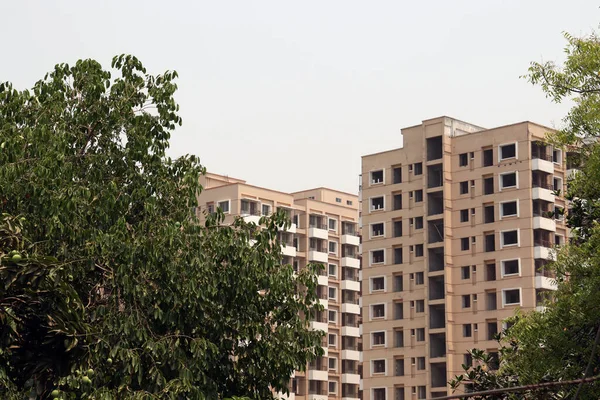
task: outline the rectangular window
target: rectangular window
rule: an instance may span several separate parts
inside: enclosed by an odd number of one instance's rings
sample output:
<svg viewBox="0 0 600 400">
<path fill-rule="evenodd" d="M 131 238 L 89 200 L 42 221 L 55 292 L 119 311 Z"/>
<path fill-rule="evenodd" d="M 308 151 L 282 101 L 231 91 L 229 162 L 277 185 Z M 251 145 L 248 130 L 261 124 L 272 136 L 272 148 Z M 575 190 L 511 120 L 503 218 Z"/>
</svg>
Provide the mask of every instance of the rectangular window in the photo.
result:
<svg viewBox="0 0 600 400">
<path fill-rule="evenodd" d="M 331 346 L 335 347 L 337 338 L 336 334 L 330 334 L 332 333 L 328 334 L 328 345 Z"/>
<path fill-rule="evenodd" d="M 468 164 L 468 154 L 466 153 L 461 153 L 463 154 L 459 154 L 459 166 L 467 166 Z"/>
<path fill-rule="evenodd" d="M 337 254 L 337 242 L 329 241 L 329 253 L 332 254 Z"/>
<path fill-rule="evenodd" d="M 403 291 L 403 275 L 401 274 L 397 274 L 393 276 L 394 288 L 394 292 L 399 292 Z"/>
<path fill-rule="evenodd" d="M 423 328 L 418 328 L 416 331 L 416 341 L 419 342 L 425 341 L 425 329 Z"/>
<path fill-rule="evenodd" d="M 328 384 L 328 390 L 329 394 L 334 394 L 334 396 L 337 392 L 337 382 L 333 381 L 329 381 Z"/>
<path fill-rule="evenodd" d="M 482 153 L 483 157 L 483 163 L 482 163 L 484 167 L 491 166 L 493 165 L 493 149 L 491 148 L 487 148 L 489 149 L 484 149 Z"/>
<path fill-rule="evenodd" d="M 381 291 L 385 290 L 385 278 L 383 277 L 374 277 L 376 278 L 371 278 L 372 284 L 372 291 Z"/>
<path fill-rule="evenodd" d="M 335 219 L 329 218 L 328 223 L 328 227 L 330 231 L 337 231 L 337 220 Z"/>
<path fill-rule="evenodd" d="M 424 225 L 424 220 L 422 216 L 420 216 L 414 218 L 415 229 L 423 229 Z"/>
<path fill-rule="evenodd" d="M 379 197 L 371 198 L 371 211 L 383 210 L 384 208 L 385 201 L 383 196 L 381 196 Z"/>
<path fill-rule="evenodd" d="M 351 200 L 347 200 L 346 203 L 347 205 L 352 206 L 353 202 Z"/>
<path fill-rule="evenodd" d="M 384 374 L 386 371 L 386 361 L 385 359 L 382 359 L 378 360 L 372 360 L 373 372 L 375 374 Z"/>
<path fill-rule="evenodd" d="M 562 162 L 562 150 L 558 149 L 554 149 L 553 152 L 553 162 L 557 164 L 561 164 Z"/>
<path fill-rule="evenodd" d="M 331 323 L 335 324 L 335 323 L 337 319 L 337 311 L 333 310 L 328 310 L 328 322 Z"/>
<path fill-rule="evenodd" d="M 494 193 L 494 180 L 493 176 L 489 177 L 484 177 L 484 195 L 489 195 Z"/>
<path fill-rule="evenodd" d="M 469 210 L 467 209 L 463 209 L 465 210 L 460 210 L 460 222 L 468 222 L 469 220 Z"/>
<path fill-rule="evenodd" d="M 329 264 L 328 267 L 328 273 L 330 277 L 337 277 L 337 265 L 335 264 Z"/>
<path fill-rule="evenodd" d="M 415 284 L 418 285 L 423 285 L 424 283 L 424 272 L 417 272 L 415 275 Z"/>
<path fill-rule="evenodd" d="M 417 357 L 417 370 L 425 370 L 425 357 Z"/>
<path fill-rule="evenodd" d="M 501 239 L 502 241 L 501 246 L 503 247 L 514 246 L 518 246 L 519 242 L 518 237 L 518 230 L 513 230 L 509 231 L 505 231 L 501 233 Z"/>
<path fill-rule="evenodd" d="M 400 237 L 403 235 L 402 224 L 402 220 L 395 220 L 393 221 L 394 233 L 394 237 Z"/>
<path fill-rule="evenodd" d="M 487 264 L 486 262 L 485 280 L 488 281 L 495 281 L 496 279 L 496 266 L 494 262 L 488 262 Z"/>
<path fill-rule="evenodd" d="M 425 308 L 424 301 L 425 300 L 417 300 L 416 303 L 416 313 L 423 313 Z"/>
<path fill-rule="evenodd" d="M 371 311 L 372 319 L 384 318 L 385 316 L 385 304 L 374 304 L 376 305 L 371 305 Z"/>
<path fill-rule="evenodd" d="M 484 223 L 493 223 L 495 220 L 495 214 L 494 205 L 492 204 L 490 205 L 484 205 Z"/>
<path fill-rule="evenodd" d="M 372 339 L 372 345 L 375 346 L 384 346 L 385 344 L 385 332 L 379 331 L 381 332 L 373 332 L 371 333 Z"/>
<path fill-rule="evenodd" d="M 392 250 L 394 250 L 394 264 L 402 264 L 403 262 L 403 252 L 402 247 L 396 247 Z"/>
<path fill-rule="evenodd" d="M 393 204 L 394 210 L 401 210 L 402 208 L 402 194 L 400 193 L 396 194 L 393 194 Z"/>
<path fill-rule="evenodd" d="M 468 194 L 469 190 L 469 182 L 467 181 L 462 181 L 464 182 L 460 182 L 460 194 Z"/>
<path fill-rule="evenodd" d="M 335 287 L 329 287 L 328 290 L 328 298 L 332 300 L 334 300 L 338 297 L 336 295 L 337 289 Z"/>
<path fill-rule="evenodd" d="M 491 252 L 495 251 L 495 236 L 494 232 L 489 232 L 491 233 L 484 233 L 485 252 Z"/>
<path fill-rule="evenodd" d="M 373 390 L 372 388 L 373 400 L 387 400 L 386 397 L 386 389 L 384 388 L 374 388 Z"/>
<path fill-rule="evenodd" d="M 263 216 L 267 216 L 271 214 L 271 206 L 267 204 L 262 204 L 262 214 Z"/>
<path fill-rule="evenodd" d="M 520 273 L 520 264 L 519 259 L 515 259 L 513 260 L 504 260 L 501 262 L 503 273 L 504 276 L 519 275 Z"/>
<path fill-rule="evenodd" d="M 371 251 L 371 264 L 379 264 L 384 263 L 384 250 L 375 250 Z"/>
<path fill-rule="evenodd" d="M 506 289 L 508 290 L 503 290 L 503 297 L 504 305 L 520 305 L 521 298 L 520 297 L 520 289 Z"/>
<path fill-rule="evenodd" d="M 464 364 L 469 367 L 471 367 L 473 364 L 472 355 L 470 353 L 466 353 L 465 355 L 464 353 Z"/>
<path fill-rule="evenodd" d="M 470 308 L 471 306 L 471 296 L 469 295 L 462 295 L 462 308 Z"/>
<path fill-rule="evenodd" d="M 342 201 L 342 199 L 337 197 L 335 199 L 336 203 L 341 203 Z"/>
<path fill-rule="evenodd" d="M 419 400 L 426 399 L 426 387 L 424 386 L 418 386 L 417 391 L 417 397 Z"/>
<path fill-rule="evenodd" d="M 414 165 L 413 172 L 414 170 L 414 175 L 422 175 L 423 171 L 422 163 L 420 161 L 419 163 L 415 163 Z"/>
<path fill-rule="evenodd" d="M 377 237 L 384 236 L 384 223 L 375 223 L 371 225 L 371 236 L 373 237 Z"/>
<path fill-rule="evenodd" d="M 213 214 L 214 212 L 214 203 L 207 203 L 206 205 L 207 213 L 209 214 Z"/>
<path fill-rule="evenodd" d="M 424 245 L 422 244 L 418 244 L 416 245 L 415 246 L 415 257 L 423 257 L 424 255 Z"/>
<path fill-rule="evenodd" d="M 496 292 L 487 292 L 486 295 L 486 310 L 496 310 L 497 308 L 497 297 Z"/>
<path fill-rule="evenodd" d="M 395 376 L 404 376 L 404 359 L 402 358 L 398 358 L 394 360 L 395 366 Z"/>
<path fill-rule="evenodd" d="M 518 214 L 518 204 L 517 200 L 513 200 L 515 201 L 510 201 L 501 203 L 501 217 L 517 216 Z"/>
<path fill-rule="evenodd" d="M 505 173 L 500 175 L 500 189 L 514 188 L 517 187 L 517 174 L 516 172 L 513 172 L 509 173 Z"/>
<path fill-rule="evenodd" d="M 465 238 L 461 238 L 461 249 L 462 251 L 466 251 L 469 250 L 470 246 L 469 238 L 467 237 Z"/>
<path fill-rule="evenodd" d="M 395 320 L 399 320 L 403 319 L 403 302 L 395 302 L 393 303 L 394 307 L 394 318 Z"/>
<path fill-rule="evenodd" d="M 228 200 L 224 200 L 226 201 L 220 201 L 218 204 L 218 206 L 224 214 L 228 214 L 230 211 L 230 201 Z"/>
<path fill-rule="evenodd" d="M 472 337 L 472 325 L 470 324 L 463 324 L 463 337 Z"/>
<path fill-rule="evenodd" d="M 402 168 L 400 167 L 394 167 L 393 170 L 393 184 L 403 183 L 402 182 Z"/>
<path fill-rule="evenodd" d="M 415 190 L 414 194 L 415 202 L 422 202 L 423 200 L 423 190 Z"/>
<path fill-rule="evenodd" d="M 487 340 L 495 340 L 498 333 L 498 326 L 497 321 L 492 321 L 494 322 L 487 322 L 487 328 L 488 332 L 487 336 Z"/>
<path fill-rule="evenodd" d="M 330 370 L 337 370 L 337 358 L 333 357 L 329 357 L 328 362 L 328 366 Z"/>
<path fill-rule="evenodd" d="M 499 157 L 500 161 L 507 159 L 514 158 L 516 158 L 516 143 L 513 143 L 509 144 L 503 145 L 499 147 Z"/>
<path fill-rule="evenodd" d="M 371 183 L 372 185 L 376 184 L 383 183 L 384 175 L 384 171 L 382 170 L 378 170 L 376 171 L 371 171 Z"/>
<path fill-rule="evenodd" d="M 399 348 L 404 347 L 404 337 L 403 330 L 401 329 L 395 329 L 394 332 L 395 337 L 394 342 L 394 347 Z"/>
<path fill-rule="evenodd" d="M 461 268 L 461 279 L 470 279 L 470 266 L 464 266 L 462 267 Z"/>
</svg>

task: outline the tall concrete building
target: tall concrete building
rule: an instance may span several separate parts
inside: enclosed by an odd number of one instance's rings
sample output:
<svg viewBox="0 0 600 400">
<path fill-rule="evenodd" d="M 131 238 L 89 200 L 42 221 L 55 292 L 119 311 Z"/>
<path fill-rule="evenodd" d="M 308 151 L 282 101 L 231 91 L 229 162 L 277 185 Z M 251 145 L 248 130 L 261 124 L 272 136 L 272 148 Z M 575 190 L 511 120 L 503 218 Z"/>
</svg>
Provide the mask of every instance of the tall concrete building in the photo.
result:
<svg viewBox="0 0 600 400">
<path fill-rule="evenodd" d="M 552 255 L 552 246 L 563 244 L 568 233 L 563 219 L 555 214 L 555 209 L 565 207 L 565 200 L 555 192 L 564 193 L 567 172 L 564 153 L 543 142 L 550 128 L 527 122 L 487 129 L 447 117 L 425 120 L 419 125 L 402 129 L 403 148 L 363 156 L 361 185 L 363 270 L 362 275 L 363 399 L 368 400 L 423 399 L 451 394 L 447 382 L 462 371 L 461 364 L 471 364 L 468 350 L 478 348 L 497 355 L 498 344 L 493 337 L 503 328 L 504 320 L 514 314 L 516 308 L 531 310 L 541 305 L 545 295 L 555 287 L 544 266 Z"/>
<path fill-rule="evenodd" d="M 359 325 L 361 321 L 361 312 L 359 304 L 360 288 L 359 278 L 360 272 L 358 196 L 325 188 L 317 188 L 294 193 L 286 193 L 250 185 L 244 181 L 214 174 L 208 174 L 200 179 L 204 189 L 199 197 L 200 211 L 212 212 L 219 206 L 226 215 L 226 222 L 231 222 L 236 215 L 258 224 L 260 217 L 281 209 L 288 213 L 293 222 L 289 230 L 278 232 L 282 243 L 283 263 L 293 265 L 296 270 L 302 269 L 310 262 L 323 264 L 325 268 L 318 280 L 317 294 L 325 310 L 310 321 L 311 328 L 326 331 L 323 343 L 325 355 L 309 365 L 306 372 L 297 372 L 292 379 L 290 399 L 303 400 L 330 400 L 335 399 L 354 400 L 359 398 L 360 370 L 360 342 Z M 203 213 L 199 212 L 199 217 L 203 219 Z"/>
</svg>

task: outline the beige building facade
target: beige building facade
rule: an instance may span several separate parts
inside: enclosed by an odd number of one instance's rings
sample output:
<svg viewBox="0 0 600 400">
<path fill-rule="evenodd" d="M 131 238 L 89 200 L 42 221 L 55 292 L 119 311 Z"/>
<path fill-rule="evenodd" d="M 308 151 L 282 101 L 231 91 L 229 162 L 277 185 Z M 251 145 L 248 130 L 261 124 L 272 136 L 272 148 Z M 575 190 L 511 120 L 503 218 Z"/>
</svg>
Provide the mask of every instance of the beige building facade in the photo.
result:
<svg viewBox="0 0 600 400">
<path fill-rule="evenodd" d="M 305 372 L 296 372 L 292 379 L 289 399 L 306 400 L 331 400 L 335 399 L 354 400 L 359 398 L 360 372 L 359 364 L 361 348 L 359 326 L 361 322 L 360 295 L 360 250 L 358 196 L 325 188 L 319 188 L 293 193 L 286 193 L 250 185 L 242 180 L 214 174 L 207 174 L 200 179 L 204 189 L 199 197 L 198 216 L 202 219 L 205 211 L 212 212 L 218 207 L 226 214 L 226 222 L 231 222 L 237 215 L 257 224 L 261 216 L 270 214 L 282 208 L 294 222 L 288 230 L 279 232 L 279 238 L 282 242 L 283 264 L 291 264 L 297 272 L 309 263 L 321 263 L 326 267 L 318 279 L 317 294 L 325 309 L 310 320 L 311 328 L 326 331 L 323 343 L 325 355 L 309 365 Z"/>
<path fill-rule="evenodd" d="M 504 320 L 513 315 L 516 309 L 531 310 L 541 305 L 545 295 L 555 287 L 544 266 L 552 256 L 552 246 L 563 244 L 568 234 L 564 221 L 554 210 L 566 206 L 563 196 L 567 173 L 564 153 L 543 142 L 550 128 L 527 122 L 487 129 L 447 117 L 439 117 L 403 130 L 403 148 L 363 156 L 361 186 L 362 254 L 363 258 L 362 282 L 363 394 L 364 400 L 395 400 L 431 398 L 451 394 L 447 382 L 462 371 L 461 365 L 472 363 L 467 350 L 478 348 L 497 355 L 498 344 L 493 337 L 503 328 Z"/>
</svg>

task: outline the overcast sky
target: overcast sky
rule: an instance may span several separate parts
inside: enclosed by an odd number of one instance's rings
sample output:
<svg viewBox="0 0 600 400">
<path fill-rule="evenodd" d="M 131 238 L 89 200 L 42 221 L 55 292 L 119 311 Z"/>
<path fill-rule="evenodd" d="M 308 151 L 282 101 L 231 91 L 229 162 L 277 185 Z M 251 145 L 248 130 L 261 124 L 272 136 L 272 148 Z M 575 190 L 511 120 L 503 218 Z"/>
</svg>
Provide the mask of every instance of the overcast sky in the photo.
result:
<svg viewBox="0 0 600 400">
<path fill-rule="evenodd" d="M 180 73 L 178 99 L 184 124 L 172 137 L 171 155 L 197 153 L 209 171 L 241 178 L 252 184 L 287 191 L 323 186 L 356 193 L 360 168 L 360 156 L 401 146 L 400 128 L 417 124 L 423 120 L 446 114 L 487 128 L 526 120 L 556 126 L 568 109 L 568 104 L 555 105 L 519 76 L 526 73 L 530 60 L 562 60 L 564 44 L 563 31 L 582 36 L 599 27 L 600 13 L 598 1 L 554 0 L 321 1 L 162 1 L 4 0 L 0 2 L 0 81 L 11 81 L 19 88 L 29 88 L 57 63 L 92 57 L 109 67 L 112 56 L 123 53 L 135 54 L 153 74 L 172 68 Z"/>
</svg>

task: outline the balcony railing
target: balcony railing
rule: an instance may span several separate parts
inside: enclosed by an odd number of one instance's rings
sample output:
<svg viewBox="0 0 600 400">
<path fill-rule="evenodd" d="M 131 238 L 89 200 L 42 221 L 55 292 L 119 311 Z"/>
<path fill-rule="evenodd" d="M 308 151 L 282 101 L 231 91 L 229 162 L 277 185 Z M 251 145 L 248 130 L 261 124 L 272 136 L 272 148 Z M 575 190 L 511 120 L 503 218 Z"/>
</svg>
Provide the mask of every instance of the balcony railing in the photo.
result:
<svg viewBox="0 0 600 400">
<path fill-rule="evenodd" d="M 552 184 L 548 184 L 543 182 L 533 182 L 532 184 L 533 188 L 541 188 L 551 190 L 553 191 L 554 190 L 554 186 Z"/>
<path fill-rule="evenodd" d="M 358 275 L 354 274 L 344 274 L 342 280 L 357 281 L 359 281 L 359 279 Z"/>
<path fill-rule="evenodd" d="M 354 224 L 347 224 L 343 223 L 342 226 L 342 234 L 345 235 L 351 235 L 356 236 L 356 229 Z"/>
<path fill-rule="evenodd" d="M 546 269 L 538 269 L 540 270 L 536 270 L 535 275 L 537 276 L 541 276 L 549 278 L 555 278 L 556 276 L 554 271 Z"/>
<path fill-rule="evenodd" d="M 532 159 L 541 159 L 547 161 L 553 162 L 553 158 L 552 154 L 546 154 L 533 152 L 532 155 Z"/>
<path fill-rule="evenodd" d="M 328 367 L 326 363 L 324 362 L 321 362 L 317 363 L 311 363 L 309 364 L 309 368 L 313 370 L 326 371 L 328 370 Z"/>
<path fill-rule="evenodd" d="M 342 350 L 352 350 L 357 351 L 358 349 L 358 345 L 355 343 L 346 343 L 344 340 L 342 343 Z"/>
<path fill-rule="evenodd" d="M 356 319 L 354 320 L 348 320 L 344 319 L 342 322 L 342 326 L 353 327 L 358 327 L 359 325 L 358 321 Z"/>
<path fill-rule="evenodd" d="M 540 239 L 534 239 L 534 246 L 551 247 L 552 247 L 552 243 L 550 240 Z"/>
<path fill-rule="evenodd" d="M 317 313 L 313 319 L 312 317 L 312 321 L 316 322 L 327 323 L 328 321 L 328 319 L 325 313 Z"/>
<path fill-rule="evenodd" d="M 312 395 L 327 395 L 327 388 L 323 388 L 325 387 L 321 388 L 309 388 L 309 394 Z"/>
<path fill-rule="evenodd" d="M 327 224 L 319 220 L 312 220 L 310 221 L 309 222 L 309 228 L 315 228 L 319 229 L 326 230 L 328 229 Z"/>
<path fill-rule="evenodd" d="M 355 297 L 343 297 L 342 301 L 343 303 L 352 304 L 359 304 L 359 299 Z"/>
<path fill-rule="evenodd" d="M 324 252 L 328 252 L 328 248 L 327 250 L 324 246 L 310 246 L 309 249 L 311 251 Z"/>
</svg>

